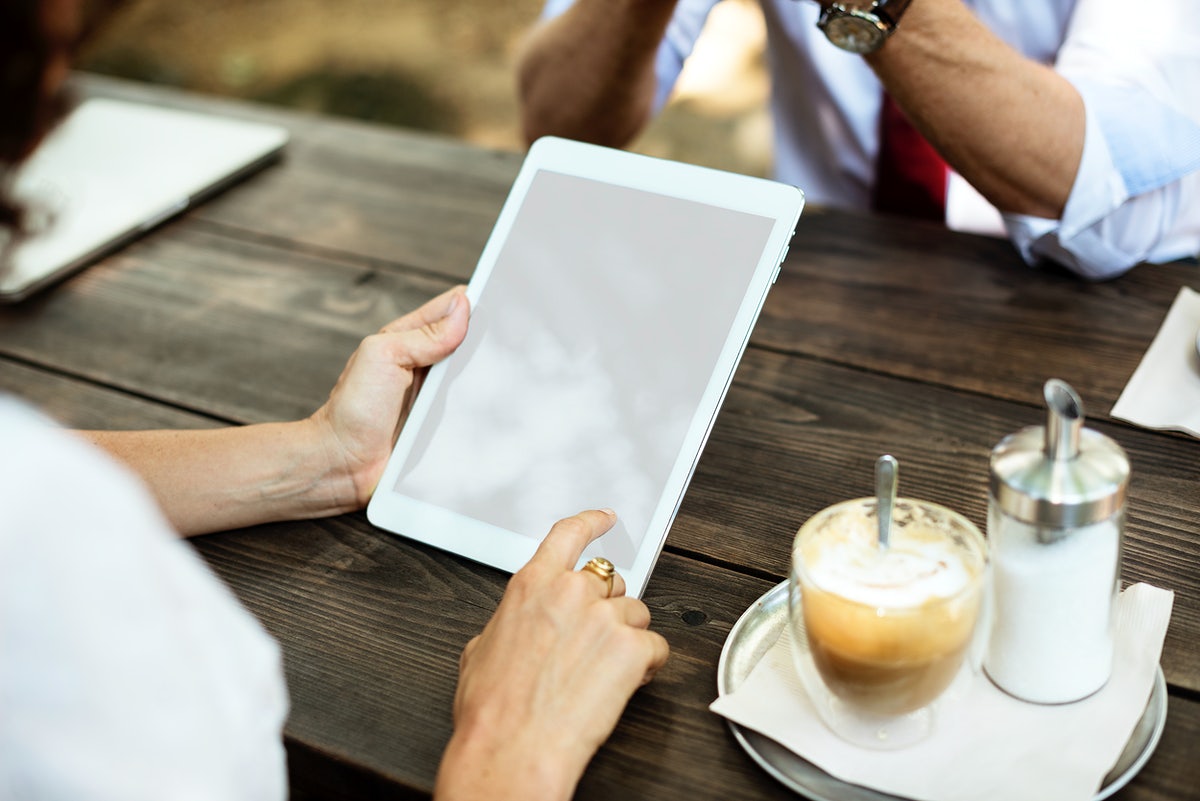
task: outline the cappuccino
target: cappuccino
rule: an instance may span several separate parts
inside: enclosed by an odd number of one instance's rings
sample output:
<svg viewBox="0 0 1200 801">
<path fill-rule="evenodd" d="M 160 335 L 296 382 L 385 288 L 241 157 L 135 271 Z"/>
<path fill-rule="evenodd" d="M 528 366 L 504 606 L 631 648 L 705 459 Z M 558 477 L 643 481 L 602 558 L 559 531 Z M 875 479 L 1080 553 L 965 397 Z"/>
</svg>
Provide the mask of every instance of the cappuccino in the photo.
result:
<svg viewBox="0 0 1200 801">
<path fill-rule="evenodd" d="M 933 702 L 953 680 L 970 645 L 981 605 L 986 558 L 982 536 L 963 518 L 939 507 L 902 500 L 897 503 L 889 547 L 879 547 L 873 499 L 843 503 L 819 513 L 800 530 L 793 555 L 795 576 L 801 596 L 804 633 L 817 671 L 832 695 L 870 715 L 885 716 L 908 714 Z"/>
</svg>

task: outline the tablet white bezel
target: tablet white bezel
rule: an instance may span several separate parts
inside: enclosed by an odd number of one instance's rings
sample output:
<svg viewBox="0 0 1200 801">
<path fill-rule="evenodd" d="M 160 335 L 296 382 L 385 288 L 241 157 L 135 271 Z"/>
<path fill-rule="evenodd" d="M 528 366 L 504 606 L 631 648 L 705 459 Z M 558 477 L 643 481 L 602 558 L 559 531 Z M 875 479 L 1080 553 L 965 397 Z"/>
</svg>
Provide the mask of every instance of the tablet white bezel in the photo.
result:
<svg viewBox="0 0 1200 801">
<path fill-rule="evenodd" d="M 774 221 L 741 303 L 658 500 L 633 565 L 618 565 L 631 596 L 641 596 L 662 547 L 768 291 L 786 252 L 803 204 L 803 195 L 797 188 L 764 180 L 547 136 L 532 146 L 513 184 L 466 290 L 473 307 L 485 289 L 535 175 L 545 170 L 761 216 Z M 393 491 L 398 479 L 454 354 L 430 370 L 367 510 L 368 520 L 386 530 L 514 573 L 529 560 L 546 531 L 520 534 Z"/>
</svg>

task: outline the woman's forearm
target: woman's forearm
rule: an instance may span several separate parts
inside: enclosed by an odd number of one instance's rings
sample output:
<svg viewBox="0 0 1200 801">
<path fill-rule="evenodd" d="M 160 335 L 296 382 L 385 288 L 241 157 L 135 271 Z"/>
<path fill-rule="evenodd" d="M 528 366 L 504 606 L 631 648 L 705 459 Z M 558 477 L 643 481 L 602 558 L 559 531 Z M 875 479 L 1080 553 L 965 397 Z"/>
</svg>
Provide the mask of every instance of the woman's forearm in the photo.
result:
<svg viewBox="0 0 1200 801">
<path fill-rule="evenodd" d="M 184 537 L 276 520 L 320 517 L 353 510 L 360 505 L 354 485 L 310 420 L 288 423 L 273 423 L 205 430 L 112 432 L 82 432 L 84 436 L 130 466 L 146 482 L 173 525 Z"/>
</svg>

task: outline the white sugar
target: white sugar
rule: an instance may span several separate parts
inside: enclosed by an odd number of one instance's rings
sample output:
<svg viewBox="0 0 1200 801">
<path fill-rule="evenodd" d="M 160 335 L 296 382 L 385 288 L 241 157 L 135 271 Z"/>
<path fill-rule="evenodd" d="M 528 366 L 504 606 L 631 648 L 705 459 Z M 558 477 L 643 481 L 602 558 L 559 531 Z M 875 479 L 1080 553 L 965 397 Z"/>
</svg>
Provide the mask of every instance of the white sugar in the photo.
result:
<svg viewBox="0 0 1200 801">
<path fill-rule="evenodd" d="M 1111 671 L 1113 655 L 1111 608 L 1116 586 L 1120 529 L 1119 517 L 1074 530 L 1058 541 L 1044 542 L 1036 527 L 1016 521 L 993 509 L 989 522 L 989 538 L 992 544 L 993 594 L 994 619 L 985 661 L 986 672 L 999 687 L 1022 699 L 1045 703 L 1061 703 L 1081 699 L 1103 686 Z"/>
</svg>

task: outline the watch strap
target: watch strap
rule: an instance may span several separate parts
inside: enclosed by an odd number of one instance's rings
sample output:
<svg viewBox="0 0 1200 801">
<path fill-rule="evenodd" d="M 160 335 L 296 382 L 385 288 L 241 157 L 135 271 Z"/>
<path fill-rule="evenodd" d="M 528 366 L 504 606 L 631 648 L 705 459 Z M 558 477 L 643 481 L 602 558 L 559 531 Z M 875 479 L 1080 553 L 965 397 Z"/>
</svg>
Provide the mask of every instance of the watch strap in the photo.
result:
<svg viewBox="0 0 1200 801">
<path fill-rule="evenodd" d="M 900 19 L 911 4 L 912 0 L 877 0 L 874 5 L 872 11 L 878 16 L 887 24 L 889 28 L 894 29 L 898 24 Z"/>
</svg>

